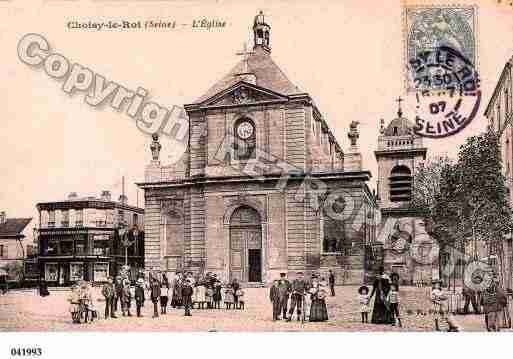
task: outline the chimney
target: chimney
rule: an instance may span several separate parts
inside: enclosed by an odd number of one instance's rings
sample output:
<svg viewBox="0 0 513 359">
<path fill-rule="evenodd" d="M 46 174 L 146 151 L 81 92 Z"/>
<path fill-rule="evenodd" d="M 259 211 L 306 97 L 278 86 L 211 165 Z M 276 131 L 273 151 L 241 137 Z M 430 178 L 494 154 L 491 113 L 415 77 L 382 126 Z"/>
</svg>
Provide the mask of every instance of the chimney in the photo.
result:
<svg viewBox="0 0 513 359">
<path fill-rule="evenodd" d="M 70 192 L 68 196 L 68 199 L 74 199 L 78 198 L 78 196 L 76 192 Z"/>
<path fill-rule="evenodd" d="M 126 195 L 123 194 L 119 196 L 119 200 L 118 201 L 122 204 L 126 205 L 128 201 L 128 199 Z"/>
<path fill-rule="evenodd" d="M 5 211 L 1 211 L 0 214 L 0 224 L 4 224 L 6 221 L 6 213 Z"/>
<path fill-rule="evenodd" d="M 105 201 L 111 201 L 111 192 L 107 190 L 103 190 L 105 191 L 102 191 L 101 195 L 101 199 Z"/>
</svg>

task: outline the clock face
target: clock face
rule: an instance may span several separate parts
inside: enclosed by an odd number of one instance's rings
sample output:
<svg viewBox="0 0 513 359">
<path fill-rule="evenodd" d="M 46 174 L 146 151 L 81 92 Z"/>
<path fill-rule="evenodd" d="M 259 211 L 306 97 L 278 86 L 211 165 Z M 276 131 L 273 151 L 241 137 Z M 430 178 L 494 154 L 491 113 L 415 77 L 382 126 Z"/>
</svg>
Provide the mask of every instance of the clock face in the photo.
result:
<svg viewBox="0 0 513 359">
<path fill-rule="evenodd" d="M 253 135 L 253 133 L 254 129 L 252 124 L 250 122 L 246 121 L 241 123 L 240 123 L 237 128 L 237 135 L 242 139 L 247 139 Z"/>
</svg>

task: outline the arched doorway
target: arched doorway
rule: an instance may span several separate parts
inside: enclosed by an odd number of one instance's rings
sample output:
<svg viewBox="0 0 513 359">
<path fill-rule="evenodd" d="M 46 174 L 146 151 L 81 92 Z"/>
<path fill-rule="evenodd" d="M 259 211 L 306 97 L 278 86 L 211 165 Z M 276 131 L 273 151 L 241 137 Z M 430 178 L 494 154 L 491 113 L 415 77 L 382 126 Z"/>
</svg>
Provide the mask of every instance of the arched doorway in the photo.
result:
<svg viewBox="0 0 513 359">
<path fill-rule="evenodd" d="M 262 229 L 260 215 L 256 210 L 248 206 L 241 206 L 234 211 L 230 219 L 230 280 L 236 278 L 242 282 L 262 282 Z"/>
</svg>

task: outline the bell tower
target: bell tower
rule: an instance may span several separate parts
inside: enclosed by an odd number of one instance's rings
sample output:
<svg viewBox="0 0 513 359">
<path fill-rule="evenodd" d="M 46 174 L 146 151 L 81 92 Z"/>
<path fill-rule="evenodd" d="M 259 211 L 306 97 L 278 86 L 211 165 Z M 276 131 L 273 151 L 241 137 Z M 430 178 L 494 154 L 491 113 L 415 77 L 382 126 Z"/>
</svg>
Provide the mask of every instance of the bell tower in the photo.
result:
<svg viewBox="0 0 513 359">
<path fill-rule="evenodd" d="M 378 138 L 378 150 L 374 152 L 378 163 L 378 176 L 377 191 L 379 204 L 382 209 L 410 208 L 413 189 L 413 177 L 415 172 L 418 167 L 426 158 L 427 149 L 423 145 L 422 137 L 418 136 L 414 131 L 414 124 L 409 120 L 403 116 L 403 112 L 401 106 L 402 98 L 397 98 L 398 105 L 397 116 L 385 127 L 385 121 L 381 118 L 380 125 L 380 135 Z"/>
<path fill-rule="evenodd" d="M 255 16 L 253 28 L 254 36 L 254 49 L 260 47 L 269 52 L 271 51 L 270 46 L 270 26 L 265 22 L 264 15 L 261 10 L 258 15 Z"/>
</svg>

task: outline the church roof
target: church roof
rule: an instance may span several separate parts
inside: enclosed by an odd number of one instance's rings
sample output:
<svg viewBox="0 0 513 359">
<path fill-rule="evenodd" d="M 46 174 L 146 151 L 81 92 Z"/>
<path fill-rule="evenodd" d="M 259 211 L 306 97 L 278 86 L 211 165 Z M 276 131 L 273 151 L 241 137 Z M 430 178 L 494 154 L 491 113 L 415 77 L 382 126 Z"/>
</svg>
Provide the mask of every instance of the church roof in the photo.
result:
<svg viewBox="0 0 513 359">
<path fill-rule="evenodd" d="M 386 128 L 383 134 L 385 136 L 405 136 L 413 134 L 414 125 L 411 121 L 404 117 L 400 114 L 397 118 L 393 119 Z"/>
<path fill-rule="evenodd" d="M 272 59 L 269 52 L 260 46 L 256 46 L 254 50 L 248 55 L 246 59 L 242 59 L 236 66 L 232 68 L 230 72 L 217 82 L 203 95 L 193 103 L 200 103 L 208 99 L 242 80 L 239 75 L 245 73 L 251 73 L 255 75 L 256 79 L 256 85 L 283 95 L 290 95 L 304 93 L 299 88 L 292 83 L 276 64 Z"/>
</svg>

